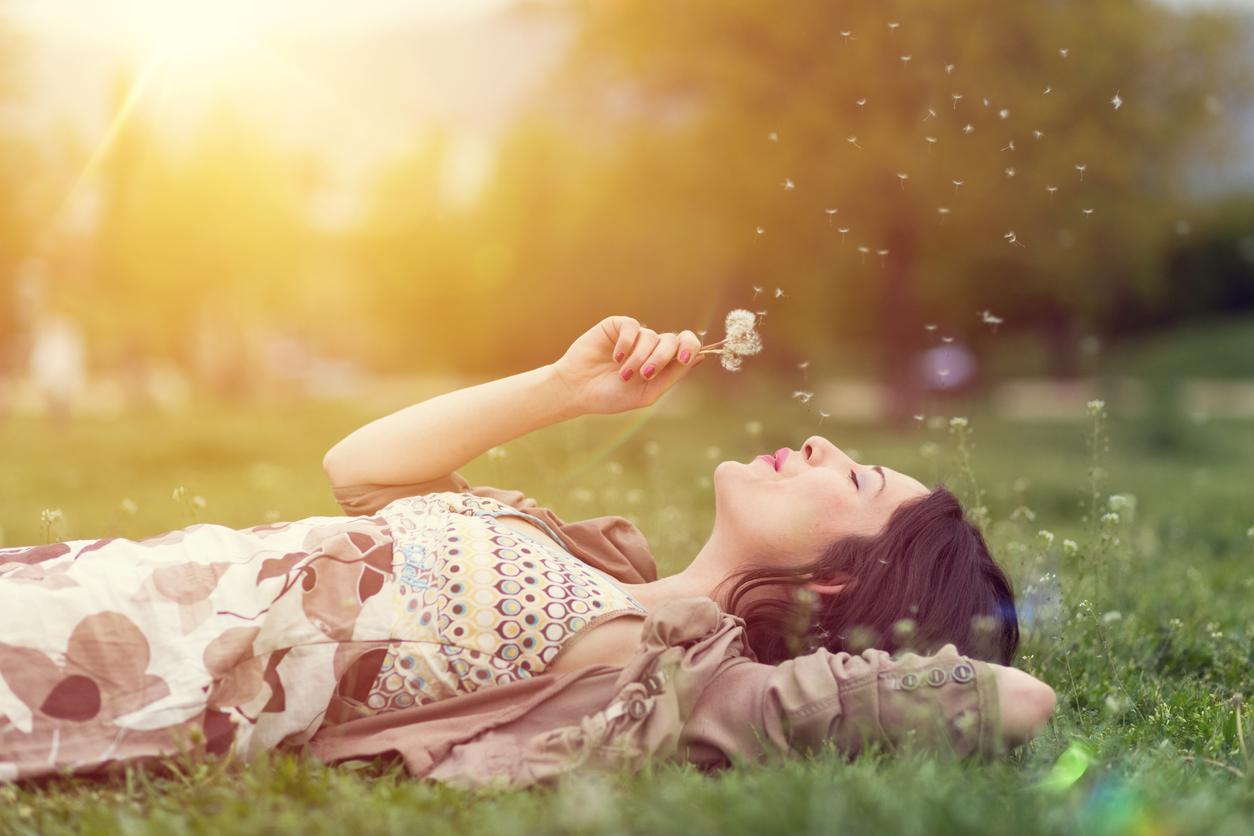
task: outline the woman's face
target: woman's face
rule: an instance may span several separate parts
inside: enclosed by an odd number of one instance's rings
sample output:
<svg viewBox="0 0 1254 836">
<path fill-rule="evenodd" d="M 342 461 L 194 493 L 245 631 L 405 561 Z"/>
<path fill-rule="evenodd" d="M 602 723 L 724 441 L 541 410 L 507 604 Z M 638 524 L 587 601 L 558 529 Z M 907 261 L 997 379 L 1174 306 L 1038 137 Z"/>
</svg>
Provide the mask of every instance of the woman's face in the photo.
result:
<svg viewBox="0 0 1254 836">
<path fill-rule="evenodd" d="M 782 448 L 773 456 L 760 456 L 750 463 L 724 462 L 715 470 L 716 524 L 759 561 L 799 566 L 816 558 L 833 541 L 847 535 L 874 535 L 882 530 L 892 512 L 904 501 L 926 495 L 929 490 L 917 480 L 887 468 L 857 464 L 828 440 L 817 436 L 809 438 L 798 451 Z"/>
</svg>

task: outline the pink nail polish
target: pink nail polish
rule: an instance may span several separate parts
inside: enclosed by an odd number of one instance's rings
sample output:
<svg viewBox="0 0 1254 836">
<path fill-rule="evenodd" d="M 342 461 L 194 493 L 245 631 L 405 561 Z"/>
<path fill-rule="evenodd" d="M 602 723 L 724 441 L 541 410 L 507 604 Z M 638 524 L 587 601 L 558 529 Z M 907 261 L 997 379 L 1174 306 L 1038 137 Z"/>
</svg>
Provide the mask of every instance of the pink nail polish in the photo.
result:
<svg viewBox="0 0 1254 836">
<path fill-rule="evenodd" d="M 656 366 L 650 365 L 647 366 L 642 369 L 642 376 L 647 379 L 653 375 Z"/>
<path fill-rule="evenodd" d="M 691 356 L 691 351 L 685 350 L 680 354 L 679 359 L 682 364 L 687 364 Z"/>
<path fill-rule="evenodd" d="M 620 352 L 614 355 L 614 360 L 621 363 L 625 356 L 625 352 Z"/>
<path fill-rule="evenodd" d="M 620 374 L 621 378 L 625 381 L 629 381 L 633 374 L 633 370 L 629 368 L 625 368 Z"/>
</svg>

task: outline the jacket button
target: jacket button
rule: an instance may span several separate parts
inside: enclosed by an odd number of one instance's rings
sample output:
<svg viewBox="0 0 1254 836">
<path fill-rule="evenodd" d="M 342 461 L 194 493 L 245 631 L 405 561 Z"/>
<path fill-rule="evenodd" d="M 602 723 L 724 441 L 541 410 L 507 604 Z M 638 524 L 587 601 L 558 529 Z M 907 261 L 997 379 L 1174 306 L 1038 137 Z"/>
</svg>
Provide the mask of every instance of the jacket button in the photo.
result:
<svg viewBox="0 0 1254 836">
<path fill-rule="evenodd" d="M 648 707 L 643 700 L 633 700 L 628 703 L 627 710 L 630 717 L 634 720 L 640 720 L 648 714 Z"/>
<path fill-rule="evenodd" d="M 650 674 L 644 681 L 644 685 L 648 694 L 651 696 L 656 695 L 662 692 L 664 688 L 664 683 L 661 677 L 656 674 Z"/>
<path fill-rule="evenodd" d="M 926 680 L 929 686 L 936 688 L 943 686 L 949 680 L 949 674 L 944 670 L 940 668 L 931 668 L 925 674 Z"/>
<path fill-rule="evenodd" d="M 959 684 L 964 684 L 971 681 L 975 678 L 975 672 L 973 666 L 965 662 L 961 662 L 953 667 L 951 674 L 953 681 Z"/>
<path fill-rule="evenodd" d="M 903 690 L 910 691 L 915 690 L 919 684 L 919 676 L 915 673 L 907 673 L 902 676 L 900 680 L 900 686 Z"/>
</svg>

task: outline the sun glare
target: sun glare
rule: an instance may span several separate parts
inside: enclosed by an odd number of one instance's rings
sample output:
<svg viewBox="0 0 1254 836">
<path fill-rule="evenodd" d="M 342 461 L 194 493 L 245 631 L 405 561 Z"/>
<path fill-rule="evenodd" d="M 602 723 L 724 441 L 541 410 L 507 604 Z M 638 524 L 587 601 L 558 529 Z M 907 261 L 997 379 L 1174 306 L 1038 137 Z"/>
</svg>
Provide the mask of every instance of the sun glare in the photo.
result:
<svg viewBox="0 0 1254 836">
<path fill-rule="evenodd" d="M 245 0 L 127 0 L 128 11 L 139 29 L 155 46 L 175 52 L 181 52 L 211 48 L 247 34 L 253 26 L 256 3 Z"/>
</svg>

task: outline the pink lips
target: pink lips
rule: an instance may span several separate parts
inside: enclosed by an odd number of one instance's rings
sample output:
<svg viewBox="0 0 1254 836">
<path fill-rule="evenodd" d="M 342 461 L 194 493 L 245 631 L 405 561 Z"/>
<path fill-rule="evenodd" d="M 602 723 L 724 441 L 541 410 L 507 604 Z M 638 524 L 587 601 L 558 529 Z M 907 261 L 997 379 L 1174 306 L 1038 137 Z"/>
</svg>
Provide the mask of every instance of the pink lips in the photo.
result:
<svg viewBox="0 0 1254 836">
<path fill-rule="evenodd" d="M 776 452 L 774 456 L 762 455 L 756 458 L 763 460 L 772 465 L 773 469 L 777 472 L 779 472 L 791 452 L 790 448 L 782 448 Z"/>
</svg>

